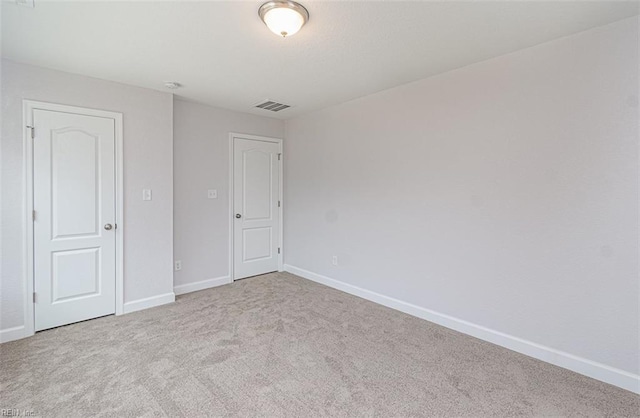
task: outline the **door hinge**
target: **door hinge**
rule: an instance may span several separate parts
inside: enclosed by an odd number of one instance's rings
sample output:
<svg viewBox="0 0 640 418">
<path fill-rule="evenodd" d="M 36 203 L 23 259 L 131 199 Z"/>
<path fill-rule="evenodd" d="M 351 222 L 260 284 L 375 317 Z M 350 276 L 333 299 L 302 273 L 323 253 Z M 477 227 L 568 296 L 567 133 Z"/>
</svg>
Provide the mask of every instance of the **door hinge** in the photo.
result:
<svg viewBox="0 0 640 418">
<path fill-rule="evenodd" d="M 32 220 L 35 221 L 36 219 L 36 212 L 34 209 L 32 212 Z"/>
<path fill-rule="evenodd" d="M 278 160 L 281 160 L 281 155 L 283 154 L 279 153 L 278 154 Z"/>
<path fill-rule="evenodd" d="M 281 201 L 278 201 L 278 207 L 281 207 Z"/>
<path fill-rule="evenodd" d="M 281 250 L 279 246 L 278 248 L 278 254 L 282 253 L 281 252 Z"/>
<path fill-rule="evenodd" d="M 26 125 L 28 126 L 26 126 L 29 130 L 30 128 L 31 139 L 34 139 L 35 136 L 34 131 L 35 131 L 35 127 L 33 126 Z"/>
<path fill-rule="evenodd" d="M 33 292 L 33 303 L 37 303 L 37 296 L 36 292 Z"/>
</svg>

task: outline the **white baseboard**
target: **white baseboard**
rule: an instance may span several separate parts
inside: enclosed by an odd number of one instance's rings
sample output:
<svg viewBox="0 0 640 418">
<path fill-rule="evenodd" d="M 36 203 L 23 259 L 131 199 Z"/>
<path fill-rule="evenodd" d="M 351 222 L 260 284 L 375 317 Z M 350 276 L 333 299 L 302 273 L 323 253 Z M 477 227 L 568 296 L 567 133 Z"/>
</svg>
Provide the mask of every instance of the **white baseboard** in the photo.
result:
<svg viewBox="0 0 640 418">
<path fill-rule="evenodd" d="M 124 303 L 124 312 L 125 314 L 142 310 L 166 304 L 171 303 L 175 301 L 175 294 L 172 292 L 168 293 L 150 297 L 132 301 Z"/>
<path fill-rule="evenodd" d="M 388 307 L 405 313 L 443 326 L 526 355 L 578 373 L 622 388 L 640 394 L 640 376 L 574 355 L 500 332 L 457 318 L 399 300 L 296 267 L 289 265 L 285 265 L 285 271 L 296 275 Z"/>
<path fill-rule="evenodd" d="M 24 326 L 19 326 L 1 330 L 0 331 L 0 343 L 4 343 L 24 338 L 26 337 L 26 330 Z"/>
<path fill-rule="evenodd" d="M 215 287 L 222 285 L 232 283 L 230 276 L 224 276 L 222 277 L 214 278 L 186 284 L 174 286 L 174 291 L 175 295 L 180 295 L 210 288 Z"/>
<path fill-rule="evenodd" d="M 128 302 L 124 304 L 124 314 L 146 309 L 174 302 L 175 300 L 175 294 L 172 292 L 160 295 Z M 0 343 L 3 343 L 20 339 L 30 336 L 31 335 L 27 335 L 26 330 L 24 326 L 18 326 L 16 327 L 0 330 Z"/>
</svg>

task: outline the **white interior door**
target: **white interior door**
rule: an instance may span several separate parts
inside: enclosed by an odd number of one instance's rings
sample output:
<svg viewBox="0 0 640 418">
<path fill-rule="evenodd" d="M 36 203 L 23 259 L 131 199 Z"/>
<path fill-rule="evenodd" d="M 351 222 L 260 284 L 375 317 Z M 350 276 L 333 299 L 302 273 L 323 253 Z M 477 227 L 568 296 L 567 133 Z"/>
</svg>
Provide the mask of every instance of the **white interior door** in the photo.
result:
<svg viewBox="0 0 640 418">
<path fill-rule="evenodd" d="M 233 208 L 234 236 L 234 280 L 266 273 L 278 270 L 280 231 L 279 189 L 280 185 L 280 147 L 279 143 L 239 138 L 234 138 L 233 168 L 234 172 Z"/>
<path fill-rule="evenodd" d="M 116 256 L 115 221 L 115 119 L 43 110 L 33 110 L 33 119 L 35 130 L 33 148 L 34 256 L 35 324 L 36 331 L 115 313 Z"/>
</svg>

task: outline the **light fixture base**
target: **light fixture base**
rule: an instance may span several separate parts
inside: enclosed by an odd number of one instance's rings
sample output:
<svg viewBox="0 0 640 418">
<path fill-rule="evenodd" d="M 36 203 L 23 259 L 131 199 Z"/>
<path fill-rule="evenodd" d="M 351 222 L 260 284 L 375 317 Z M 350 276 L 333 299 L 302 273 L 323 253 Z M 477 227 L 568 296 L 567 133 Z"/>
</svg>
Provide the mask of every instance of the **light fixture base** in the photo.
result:
<svg viewBox="0 0 640 418">
<path fill-rule="evenodd" d="M 172 81 L 166 81 L 165 83 L 164 81 L 164 86 L 169 89 L 177 89 L 183 86 L 180 83 Z"/>
</svg>

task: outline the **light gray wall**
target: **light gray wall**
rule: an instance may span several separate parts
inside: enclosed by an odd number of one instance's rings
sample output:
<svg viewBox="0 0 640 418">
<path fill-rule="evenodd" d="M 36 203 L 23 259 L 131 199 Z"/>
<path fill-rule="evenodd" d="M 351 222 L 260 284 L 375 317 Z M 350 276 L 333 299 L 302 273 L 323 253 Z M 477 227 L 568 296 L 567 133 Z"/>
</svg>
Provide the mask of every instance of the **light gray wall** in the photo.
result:
<svg viewBox="0 0 640 418">
<path fill-rule="evenodd" d="M 638 189 L 638 21 L 636 17 L 389 90 L 287 121 L 285 163 L 285 260 L 287 264 L 635 374 L 639 372 Z M 339 256 L 339 267 L 331 266 L 331 256 Z"/>
<path fill-rule="evenodd" d="M 232 132 L 282 138 L 284 131 L 284 122 L 280 120 L 220 109 L 185 101 L 174 100 L 174 189 L 175 193 L 174 214 L 174 258 L 182 261 L 182 270 L 174 273 L 175 286 L 228 276 L 229 252 L 228 246 L 229 232 L 229 133 Z M 217 189 L 218 199 L 207 199 L 207 189 Z"/>
<path fill-rule="evenodd" d="M 23 183 L 23 138 L 22 99 L 28 99 L 114 111 L 123 113 L 124 137 L 124 293 L 125 303 L 166 293 L 172 292 L 173 194 L 172 95 L 164 93 L 2 60 L 2 136 L 0 148 L 2 152 L 2 227 L 2 248 L 0 296 L 0 329 L 15 327 L 23 324 Z M 142 188 L 152 188 L 153 201 L 141 201 Z"/>
</svg>

